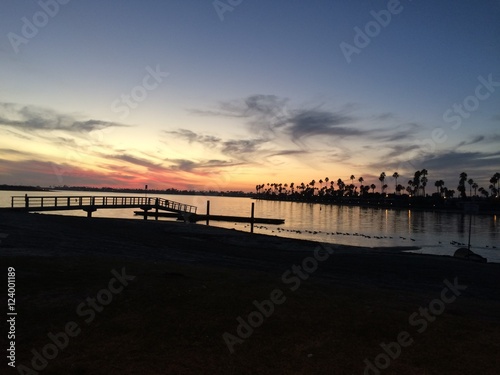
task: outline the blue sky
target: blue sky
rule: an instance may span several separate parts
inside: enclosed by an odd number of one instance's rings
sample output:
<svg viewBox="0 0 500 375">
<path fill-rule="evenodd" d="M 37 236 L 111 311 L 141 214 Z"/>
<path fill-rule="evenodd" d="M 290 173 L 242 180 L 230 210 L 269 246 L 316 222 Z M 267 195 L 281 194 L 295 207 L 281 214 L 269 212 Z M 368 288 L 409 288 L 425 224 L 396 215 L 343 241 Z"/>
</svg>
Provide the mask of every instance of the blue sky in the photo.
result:
<svg viewBox="0 0 500 375">
<path fill-rule="evenodd" d="M 500 170 L 500 22 L 500 1 L 319 1 L 150 1 L 4 0 L 1 5 L 0 24 L 0 182 L 14 184 L 116 186 L 141 186 L 210 189 L 253 189 L 256 184 L 271 182 L 305 182 L 326 177 L 346 180 L 352 174 L 376 181 L 381 171 L 410 177 L 416 169 L 428 168 L 430 181 L 442 179 L 454 189 L 463 170 L 487 189 L 489 177 Z M 368 35 L 362 47 L 356 44 L 357 29 Z M 341 43 L 358 49 L 346 58 Z M 26 27 L 26 21 L 34 24 L 36 35 Z M 379 14 L 385 25 L 381 25 L 374 14 Z M 466 107 L 462 113 L 454 105 Z"/>
</svg>

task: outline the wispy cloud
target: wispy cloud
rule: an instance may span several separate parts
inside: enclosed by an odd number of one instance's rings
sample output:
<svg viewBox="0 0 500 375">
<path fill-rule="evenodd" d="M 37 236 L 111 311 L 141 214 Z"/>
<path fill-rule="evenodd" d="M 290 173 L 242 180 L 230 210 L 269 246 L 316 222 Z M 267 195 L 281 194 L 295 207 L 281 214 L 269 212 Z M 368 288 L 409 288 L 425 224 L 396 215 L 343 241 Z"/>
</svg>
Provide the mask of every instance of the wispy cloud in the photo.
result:
<svg viewBox="0 0 500 375">
<path fill-rule="evenodd" d="M 190 111 L 199 115 L 241 118 L 249 134 L 249 138 L 221 140 L 218 145 L 221 153 L 228 156 L 245 160 L 260 158 L 268 158 L 282 152 L 282 155 L 296 153 L 304 153 L 309 152 L 308 139 L 321 137 L 335 139 L 365 135 L 369 134 L 371 130 L 364 130 L 355 126 L 356 119 L 345 111 L 334 111 L 324 110 L 319 107 L 302 109 L 292 109 L 289 105 L 289 99 L 271 95 L 256 94 L 242 99 L 218 103 L 215 110 L 204 111 L 192 110 Z M 191 142 L 196 140 L 201 143 L 214 144 L 199 136 L 188 132 L 185 130 L 177 131 L 177 135 Z"/>
<path fill-rule="evenodd" d="M 125 183 L 128 184 L 139 179 L 137 175 L 115 172 L 111 169 L 105 173 L 93 171 L 77 166 L 73 166 L 63 163 L 58 164 L 53 162 L 34 159 L 29 159 L 17 161 L 5 159 L 0 159 L 2 167 L 0 170 L 0 176 L 3 182 L 9 184 L 20 184 L 46 186 L 54 186 L 63 183 L 68 185 L 81 186 L 121 186 Z M 61 182 L 61 175 L 63 179 Z"/>
<path fill-rule="evenodd" d="M 268 141 L 264 139 L 250 139 L 248 140 L 231 140 L 223 142 L 222 145 L 221 152 L 226 155 L 234 156 L 242 159 L 245 155 L 252 154 L 259 151 L 259 147 Z"/>
<path fill-rule="evenodd" d="M 4 128 L 1 127 L 1 124 L 0 126 L 0 133 L 6 134 L 9 137 L 13 137 L 18 139 L 27 140 L 31 140 L 32 138 L 31 136 L 24 134 L 22 134 L 18 131 L 14 131 L 10 129 Z"/>
<path fill-rule="evenodd" d="M 403 141 L 408 141 L 413 139 L 420 133 L 425 129 L 422 125 L 415 123 L 402 123 L 404 124 L 392 125 L 388 125 L 385 127 L 373 129 L 373 131 L 369 133 L 369 138 L 385 142 L 396 143 L 400 143 Z"/>
<path fill-rule="evenodd" d="M 475 136 L 474 138 L 460 142 L 457 146 L 457 148 L 464 146 L 471 145 L 481 142 L 484 140 L 485 140 L 485 136 L 479 135 L 480 136 Z"/>
<path fill-rule="evenodd" d="M 124 127 L 128 125 L 112 122 L 93 119 L 82 121 L 75 118 L 74 116 L 60 113 L 50 109 L 33 106 L 24 106 L 13 103 L 0 102 L 0 127 L 9 127 L 17 129 L 27 133 L 35 131 L 62 130 L 72 133 L 77 132 L 90 132 L 95 130 L 99 130 L 111 127 Z"/>
<path fill-rule="evenodd" d="M 247 126 L 250 134 L 264 140 L 273 141 L 286 139 L 298 145 L 301 149 L 305 149 L 306 141 L 311 138 L 330 138 L 336 140 L 347 138 L 363 139 L 367 141 L 378 140 L 388 142 L 397 142 L 403 140 L 407 140 L 422 130 L 424 126 L 414 123 L 396 124 L 399 120 L 397 115 L 389 112 L 366 117 L 356 116 L 352 113 L 355 109 L 345 107 L 339 110 L 331 110 L 323 109 L 321 105 L 310 108 L 291 108 L 289 99 L 270 95 L 257 94 L 238 100 L 223 102 L 219 102 L 215 110 L 204 111 L 191 110 L 191 113 L 207 116 L 213 116 L 241 118 Z M 193 140 L 195 135 L 189 135 Z M 380 126 L 381 121 L 385 124 Z"/>
<path fill-rule="evenodd" d="M 339 112 L 324 111 L 315 109 L 304 111 L 296 111 L 292 117 L 288 119 L 287 124 L 283 126 L 283 131 L 291 136 L 292 141 L 301 141 L 308 138 L 317 136 L 338 137 L 358 136 L 370 133 L 354 127 L 348 127 L 344 126 L 355 122 L 354 118 Z"/>
<path fill-rule="evenodd" d="M 400 149 L 396 147 L 391 152 L 395 157 L 387 157 L 386 159 L 367 164 L 368 170 L 374 171 L 393 170 L 402 173 L 401 167 L 407 168 L 406 172 L 410 177 L 415 170 L 419 170 L 425 167 L 429 172 L 429 180 L 434 181 L 439 179 L 443 179 L 447 182 L 458 182 L 458 174 L 464 171 L 479 182 L 482 183 L 496 170 L 496 166 L 500 165 L 500 152 L 463 151 L 453 150 L 448 150 L 432 153 L 423 153 L 419 154 L 413 158 L 399 158 L 395 156 Z M 413 146 L 400 146 L 402 151 L 410 151 Z"/>
<path fill-rule="evenodd" d="M 180 129 L 173 131 L 164 131 L 164 134 L 186 140 L 189 143 L 200 143 L 208 147 L 214 147 L 221 142 L 220 138 L 215 136 L 198 134 L 190 130 L 186 129 Z"/>
<path fill-rule="evenodd" d="M 440 154 L 429 156 L 422 162 L 429 169 L 443 170 L 448 169 L 452 165 L 456 166 L 455 168 L 459 167 L 460 169 L 467 170 L 471 173 L 478 170 L 490 170 L 492 165 L 500 165 L 500 152 L 471 152 L 449 151 Z"/>
<path fill-rule="evenodd" d="M 199 162 L 191 160 L 183 159 L 170 160 L 172 164 L 168 167 L 174 170 L 178 170 L 188 172 L 192 172 L 196 170 L 202 170 L 204 171 L 230 167 L 239 166 L 243 165 L 245 163 L 234 162 L 214 159 L 214 160 L 199 161 Z"/>
<path fill-rule="evenodd" d="M 266 139 L 232 139 L 224 140 L 221 138 L 213 135 L 199 134 L 187 129 L 180 129 L 172 131 L 164 131 L 163 133 L 176 139 L 184 140 L 190 144 L 196 143 L 211 150 L 211 152 L 217 152 L 222 156 L 231 159 L 224 162 L 233 163 L 233 159 L 242 162 L 247 162 L 255 155 L 263 152 L 262 146 L 270 141 Z M 168 144 L 172 140 L 164 139 L 164 143 Z"/>
<path fill-rule="evenodd" d="M 281 150 L 283 151 L 274 152 L 269 154 L 270 157 L 276 156 L 280 156 L 299 155 L 304 155 L 309 153 L 308 151 L 302 150 Z"/>
<path fill-rule="evenodd" d="M 265 117 L 276 116 L 283 112 L 287 104 L 288 100 L 287 98 L 280 98 L 274 95 L 255 94 L 243 99 L 241 99 L 230 101 L 223 101 L 219 102 L 216 109 L 212 110 L 189 109 L 188 111 L 193 114 L 207 116 L 233 117 L 238 118 Z"/>
<path fill-rule="evenodd" d="M 245 98 L 231 101 L 222 101 L 217 104 L 215 109 L 208 110 L 190 109 L 189 112 L 193 114 L 208 116 L 224 117 L 245 119 L 248 125 L 255 126 L 254 131 L 261 127 L 268 128 L 279 126 L 281 121 L 288 119 L 287 107 L 288 99 L 278 97 L 274 95 L 255 94 Z"/>
<path fill-rule="evenodd" d="M 386 148 L 388 152 L 385 155 L 385 160 L 389 159 L 398 158 L 403 158 L 410 153 L 415 150 L 419 150 L 421 146 L 414 144 L 408 144 L 404 145 L 392 145 Z"/>
<path fill-rule="evenodd" d="M 354 105 L 337 110 L 325 109 L 324 105 L 308 106 L 304 108 L 292 107 L 288 98 L 284 98 L 273 95 L 258 94 L 235 100 L 218 103 L 213 110 L 190 110 L 198 115 L 234 118 L 239 118 L 248 132 L 248 137 L 240 139 L 224 139 L 218 135 L 207 136 L 185 129 L 165 132 L 191 143 L 197 142 L 218 151 L 223 155 L 234 159 L 256 164 L 263 164 L 284 161 L 272 158 L 278 156 L 289 156 L 309 154 L 309 160 L 301 160 L 306 164 L 314 165 L 318 163 L 341 162 L 345 165 L 349 164 L 356 165 L 363 163 L 361 154 L 366 146 L 373 146 L 378 158 L 385 148 L 387 157 L 397 158 L 416 150 L 419 147 L 408 143 L 416 140 L 425 127 L 415 122 L 401 122 L 397 114 L 389 112 L 367 116 L 355 115 L 354 111 L 362 111 Z M 352 158 L 358 158 L 356 163 Z"/>
<path fill-rule="evenodd" d="M 160 163 L 155 163 L 149 160 L 148 160 L 127 154 L 118 154 L 114 155 L 108 156 L 108 158 L 123 161 L 136 166 L 144 167 L 152 171 L 162 169 L 162 167 Z"/>
<path fill-rule="evenodd" d="M 28 157 L 33 157 L 34 155 L 33 153 L 24 151 L 7 148 L 0 148 L 0 155 L 12 155 Z"/>
<path fill-rule="evenodd" d="M 376 114 L 378 115 L 373 115 L 371 119 L 374 121 L 378 121 L 382 122 L 389 121 L 397 120 L 398 118 L 399 117 L 395 114 L 390 112 L 384 112 L 386 113 Z"/>
</svg>

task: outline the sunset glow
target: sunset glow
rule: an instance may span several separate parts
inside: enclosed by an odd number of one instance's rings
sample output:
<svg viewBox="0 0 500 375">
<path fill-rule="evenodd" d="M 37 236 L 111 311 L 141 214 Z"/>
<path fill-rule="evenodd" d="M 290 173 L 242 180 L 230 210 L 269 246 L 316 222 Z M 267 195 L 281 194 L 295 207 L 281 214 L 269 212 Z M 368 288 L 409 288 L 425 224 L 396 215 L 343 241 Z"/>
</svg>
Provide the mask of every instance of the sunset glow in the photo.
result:
<svg viewBox="0 0 500 375">
<path fill-rule="evenodd" d="M 372 184 L 383 170 L 390 176 L 396 170 L 407 181 L 415 170 L 428 169 L 430 183 L 441 178 L 453 187 L 462 171 L 487 188 L 489 177 L 500 169 L 500 111 L 497 105 L 500 97 L 500 6 L 497 1 L 469 2 L 425 2 L 397 1 L 381 2 L 327 1 L 301 2 L 275 1 L 268 3 L 245 1 L 222 14 L 210 1 L 135 2 L 62 1 L 46 0 L 47 8 L 36 2 L 7 2 L 2 5 L 0 55 L 0 184 L 52 186 L 70 185 L 139 188 L 148 183 L 151 189 L 240 190 L 253 192 L 256 184 L 277 182 L 298 184 L 326 178 L 347 180 L 353 174 Z M 40 12 L 48 14 L 46 24 L 39 24 L 44 20 Z"/>
</svg>

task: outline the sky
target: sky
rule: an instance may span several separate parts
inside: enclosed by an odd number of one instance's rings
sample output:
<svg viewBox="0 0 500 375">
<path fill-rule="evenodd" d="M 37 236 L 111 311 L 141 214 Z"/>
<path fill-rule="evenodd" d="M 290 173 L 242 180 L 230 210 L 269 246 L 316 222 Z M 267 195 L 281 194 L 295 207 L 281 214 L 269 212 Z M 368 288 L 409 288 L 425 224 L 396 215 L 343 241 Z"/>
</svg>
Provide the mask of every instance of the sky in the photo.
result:
<svg viewBox="0 0 500 375">
<path fill-rule="evenodd" d="M 142 0 L 3 0 L 0 6 L 0 184 L 52 186 L 71 185 L 161 189 L 232 190 L 254 191 L 256 184 L 303 182 L 324 179 L 348 181 L 351 175 L 377 184 L 381 172 L 401 174 L 400 183 L 409 180 L 416 170 L 427 169 L 430 184 L 441 178 L 449 188 L 456 188 L 461 171 L 487 189 L 490 177 L 500 169 L 500 0 L 385 1 L 328 0 Z"/>
</svg>

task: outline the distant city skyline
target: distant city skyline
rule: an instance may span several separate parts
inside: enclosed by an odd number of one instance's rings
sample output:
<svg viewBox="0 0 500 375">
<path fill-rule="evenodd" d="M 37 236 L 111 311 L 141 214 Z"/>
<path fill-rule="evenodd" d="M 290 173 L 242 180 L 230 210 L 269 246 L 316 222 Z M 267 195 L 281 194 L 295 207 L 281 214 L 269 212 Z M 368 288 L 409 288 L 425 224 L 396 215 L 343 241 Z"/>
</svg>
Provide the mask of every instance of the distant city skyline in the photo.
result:
<svg viewBox="0 0 500 375">
<path fill-rule="evenodd" d="M 409 0 L 371 1 L 201 1 L 84 1 L 55 0 L 9 1 L 2 3 L 0 15 L 0 184 L 52 186 L 61 185 L 140 188 L 147 184 L 152 189 L 234 190 L 255 191 L 255 185 L 269 183 L 306 183 L 323 178 L 349 180 L 351 175 L 377 185 L 381 171 L 390 176 L 397 171 L 405 184 L 416 170 L 427 169 L 430 187 L 438 179 L 454 190 L 462 172 L 487 189 L 491 175 L 500 171 L 500 2 L 492 0 L 474 3 L 464 1 L 418 2 Z"/>
</svg>

